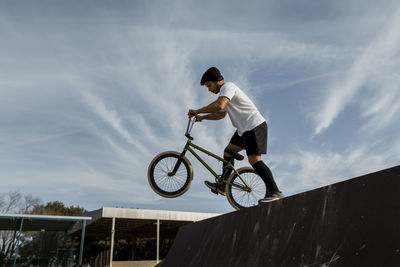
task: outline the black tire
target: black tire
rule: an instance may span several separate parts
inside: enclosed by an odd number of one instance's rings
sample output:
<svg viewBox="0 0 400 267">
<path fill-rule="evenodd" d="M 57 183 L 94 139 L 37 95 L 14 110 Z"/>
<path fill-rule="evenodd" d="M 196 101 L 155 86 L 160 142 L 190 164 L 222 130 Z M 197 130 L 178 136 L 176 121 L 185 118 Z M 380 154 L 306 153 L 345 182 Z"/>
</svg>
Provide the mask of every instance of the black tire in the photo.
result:
<svg viewBox="0 0 400 267">
<path fill-rule="evenodd" d="M 189 188 L 191 184 L 193 177 L 193 169 L 190 163 L 186 157 L 183 157 L 182 162 L 175 176 L 169 176 L 168 173 L 172 171 L 179 157 L 181 153 L 173 151 L 168 151 L 160 154 L 155 157 L 150 164 L 148 168 L 148 180 L 151 187 L 155 192 L 161 196 L 168 198 L 174 198 L 180 196 L 186 192 Z"/>
<path fill-rule="evenodd" d="M 252 167 L 244 167 L 237 170 L 240 175 L 249 187 L 250 187 L 251 191 L 249 192 L 236 187 L 233 185 L 245 186 L 239 176 L 234 172 L 228 179 L 226 186 L 226 195 L 228 200 L 232 207 L 238 210 L 249 207 L 258 205 L 258 200 L 264 198 L 267 193 L 267 187 L 264 181 L 255 171 Z"/>
</svg>

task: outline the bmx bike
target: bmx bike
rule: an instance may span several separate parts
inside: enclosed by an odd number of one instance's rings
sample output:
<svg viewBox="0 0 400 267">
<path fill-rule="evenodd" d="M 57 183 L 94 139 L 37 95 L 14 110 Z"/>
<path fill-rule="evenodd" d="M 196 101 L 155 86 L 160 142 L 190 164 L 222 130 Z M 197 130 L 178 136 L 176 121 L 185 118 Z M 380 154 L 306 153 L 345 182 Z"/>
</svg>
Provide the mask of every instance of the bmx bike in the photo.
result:
<svg viewBox="0 0 400 267">
<path fill-rule="evenodd" d="M 257 205 L 258 200 L 265 197 L 268 189 L 263 179 L 257 174 L 253 168 L 249 166 L 236 169 L 233 164 L 197 145 L 192 142 L 194 138 L 190 134 L 195 122 L 195 118 L 189 119 L 185 135 L 188 139 L 182 152 L 168 151 L 159 154 L 152 160 L 148 168 L 148 180 L 151 187 L 158 195 L 168 198 L 173 198 L 181 196 L 189 189 L 193 179 L 193 168 L 187 157 L 185 156 L 186 152 L 190 152 L 215 178 L 215 182 L 224 184 L 226 197 L 231 206 L 237 210 Z M 221 176 L 217 174 L 195 151 L 195 149 L 222 162 L 226 165 Z M 244 157 L 235 151 L 228 152 L 237 160 L 242 160 Z M 231 175 L 226 179 L 221 178 L 228 169 L 232 170 Z"/>
</svg>

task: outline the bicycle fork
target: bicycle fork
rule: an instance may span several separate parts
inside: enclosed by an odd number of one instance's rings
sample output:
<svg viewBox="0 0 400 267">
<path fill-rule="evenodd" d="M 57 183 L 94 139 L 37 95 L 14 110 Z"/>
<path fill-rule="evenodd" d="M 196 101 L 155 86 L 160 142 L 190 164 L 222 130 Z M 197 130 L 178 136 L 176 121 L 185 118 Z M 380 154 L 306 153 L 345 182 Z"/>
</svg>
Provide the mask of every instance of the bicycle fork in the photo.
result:
<svg viewBox="0 0 400 267">
<path fill-rule="evenodd" d="M 189 146 L 189 142 L 188 140 L 187 144 L 186 144 L 184 149 L 180 155 L 172 171 L 168 173 L 169 178 L 170 177 L 175 175 L 179 168 L 181 164 L 186 153 Z"/>
</svg>

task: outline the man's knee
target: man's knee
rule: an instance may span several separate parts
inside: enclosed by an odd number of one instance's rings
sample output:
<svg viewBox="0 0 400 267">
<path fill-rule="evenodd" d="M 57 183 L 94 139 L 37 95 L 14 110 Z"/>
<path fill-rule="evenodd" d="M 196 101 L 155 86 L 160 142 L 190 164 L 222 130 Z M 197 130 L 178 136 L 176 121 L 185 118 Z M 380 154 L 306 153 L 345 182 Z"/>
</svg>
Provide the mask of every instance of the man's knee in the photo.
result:
<svg viewBox="0 0 400 267">
<path fill-rule="evenodd" d="M 224 157 L 232 157 L 232 154 L 229 152 L 231 151 L 227 146 L 224 151 Z"/>
<path fill-rule="evenodd" d="M 261 155 L 257 154 L 259 155 L 255 154 L 257 155 L 248 155 L 248 160 L 250 164 L 250 165 L 254 165 L 256 163 L 261 160 Z"/>
<path fill-rule="evenodd" d="M 228 152 L 230 151 L 239 152 L 244 149 L 236 145 L 234 145 L 230 143 L 230 144 L 227 145 L 224 151 L 224 156 L 228 157 L 232 157 L 232 154 Z"/>
</svg>

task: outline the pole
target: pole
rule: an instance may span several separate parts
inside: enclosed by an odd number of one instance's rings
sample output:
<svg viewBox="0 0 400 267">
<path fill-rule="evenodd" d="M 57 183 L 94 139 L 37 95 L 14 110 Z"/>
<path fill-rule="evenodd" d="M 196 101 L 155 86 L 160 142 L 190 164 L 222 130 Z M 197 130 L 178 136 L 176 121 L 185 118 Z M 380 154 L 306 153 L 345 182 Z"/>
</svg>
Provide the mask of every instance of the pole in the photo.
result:
<svg viewBox="0 0 400 267">
<path fill-rule="evenodd" d="M 79 262 L 79 266 L 82 266 L 83 254 L 84 241 L 85 231 L 86 221 L 84 220 L 82 220 L 82 224 L 81 239 L 80 245 Z"/>
<path fill-rule="evenodd" d="M 16 242 L 17 247 L 16 248 L 14 260 L 13 267 L 17 266 L 16 265 L 16 262 L 19 250 L 19 246 L 21 234 L 23 227 L 24 219 L 22 218 L 20 223 L 20 227 L 17 239 L 17 244 Z"/>
<path fill-rule="evenodd" d="M 159 249 L 160 239 L 159 241 L 160 237 L 160 221 L 161 220 L 157 219 L 157 238 L 156 259 L 158 265 L 159 261 Z"/>
<path fill-rule="evenodd" d="M 112 267 L 113 255 L 114 244 L 115 228 L 115 217 L 113 217 L 112 220 L 111 238 L 110 257 L 110 265 L 108 266 Z"/>
</svg>

